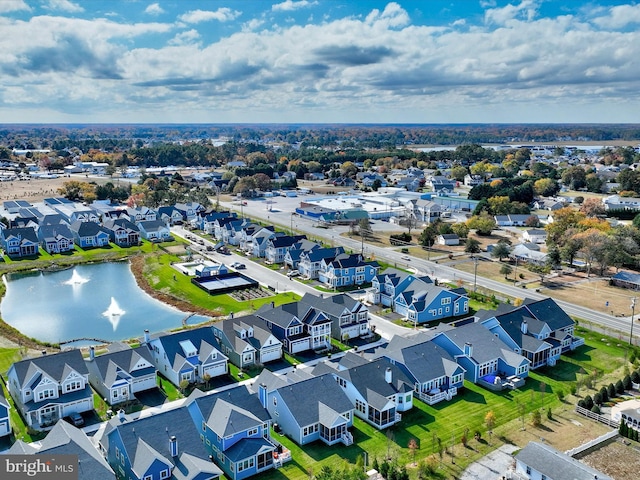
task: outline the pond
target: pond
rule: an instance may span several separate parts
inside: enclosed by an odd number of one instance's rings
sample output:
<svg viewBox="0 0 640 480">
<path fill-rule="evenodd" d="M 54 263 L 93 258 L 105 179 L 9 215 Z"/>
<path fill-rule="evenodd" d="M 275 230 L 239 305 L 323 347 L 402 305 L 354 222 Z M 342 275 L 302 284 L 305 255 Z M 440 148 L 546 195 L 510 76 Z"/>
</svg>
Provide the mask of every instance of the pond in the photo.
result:
<svg viewBox="0 0 640 480">
<path fill-rule="evenodd" d="M 27 336 L 42 341 L 56 343 L 82 338 L 100 339 L 110 341 L 122 340 L 142 336 L 145 329 L 153 333 L 181 326 L 186 314 L 153 298 L 139 288 L 127 262 L 113 262 L 78 266 L 71 269 L 53 272 L 35 272 L 6 274 L 3 278 L 7 288 L 5 296 L 0 304 L 0 313 L 4 321 Z M 205 321 L 204 317 L 189 319 L 189 323 Z"/>
</svg>

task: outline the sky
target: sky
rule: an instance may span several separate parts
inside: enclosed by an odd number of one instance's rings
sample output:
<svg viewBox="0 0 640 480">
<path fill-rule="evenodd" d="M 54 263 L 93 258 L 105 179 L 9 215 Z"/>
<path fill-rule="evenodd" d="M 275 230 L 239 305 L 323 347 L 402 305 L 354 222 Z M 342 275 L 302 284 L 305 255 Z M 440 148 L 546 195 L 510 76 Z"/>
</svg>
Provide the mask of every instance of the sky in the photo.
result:
<svg viewBox="0 0 640 480">
<path fill-rule="evenodd" d="M 0 123 L 640 123 L 640 2 L 605 0 L 401 0 L 393 1 L 361 0 L 0 0 Z"/>
</svg>

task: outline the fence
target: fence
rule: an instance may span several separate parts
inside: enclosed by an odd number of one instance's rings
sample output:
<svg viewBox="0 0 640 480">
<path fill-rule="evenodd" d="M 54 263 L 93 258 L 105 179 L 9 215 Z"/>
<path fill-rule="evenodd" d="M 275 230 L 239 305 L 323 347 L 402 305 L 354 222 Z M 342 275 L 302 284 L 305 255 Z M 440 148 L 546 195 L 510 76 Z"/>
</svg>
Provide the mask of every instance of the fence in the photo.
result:
<svg viewBox="0 0 640 480">
<path fill-rule="evenodd" d="M 605 424 L 613 428 L 619 428 L 620 422 L 612 420 L 611 418 L 605 415 L 598 414 L 580 406 L 576 406 L 575 411 L 580 414 L 589 418 Z"/>
</svg>

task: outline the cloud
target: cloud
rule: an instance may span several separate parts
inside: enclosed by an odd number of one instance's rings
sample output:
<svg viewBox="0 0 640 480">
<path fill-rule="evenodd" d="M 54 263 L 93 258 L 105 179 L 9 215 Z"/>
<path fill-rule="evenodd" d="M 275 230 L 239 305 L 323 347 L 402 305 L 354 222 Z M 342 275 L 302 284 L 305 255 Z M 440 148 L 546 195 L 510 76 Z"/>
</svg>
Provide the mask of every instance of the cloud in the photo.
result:
<svg viewBox="0 0 640 480">
<path fill-rule="evenodd" d="M 31 9 L 24 0 L 2 0 L 0 3 L 0 13 L 5 13 L 15 11 L 30 11 Z"/>
<path fill-rule="evenodd" d="M 601 28 L 605 28 L 620 29 L 632 24 L 636 24 L 640 23 L 640 5 L 620 5 L 609 8 L 607 15 L 593 19 L 593 22 Z"/>
<path fill-rule="evenodd" d="M 236 11 L 226 7 L 222 7 L 215 11 L 194 10 L 186 13 L 180 16 L 179 19 L 184 22 L 190 24 L 205 22 L 215 20 L 222 22 L 232 21 L 241 15 L 241 11 Z"/>
<path fill-rule="evenodd" d="M 490 8 L 485 13 L 485 21 L 490 24 L 504 25 L 510 21 L 515 20 L 531 21 L 536 17 L 539 6 L 539 0 L 522 0 L 518 5 L 509 4 L 501 8 Z"/>
<path fill-rule="evenodd" d="M 71 13 L 77 13 L 85 11 L 83 7 L 68 0 L 48 0 L 48 1 L 44 8 L 50 10 L 54 10 L 66 12 Z"/>
<path fill-rule="evenodd" d="M 191 44 L 195 42 L 200 40 L 201 37 L 198 31 L 192 28 L 191 30 L 179 33 L 175 37 L 169 41 L 169 45 L 182 45 Z"/>
<path fill-rule="evenodd" d="M 301 0 L 297 1 L 291 0 L 285 0 L 284 2 L 272 5 L 272 11 L 292 11 L 313 6 L 319 3 L 316 1 Z"/>
<path fill-rule="evenodd" d="M 370 24 L 376 24 L 381 27 L 402 27 L 410 23 L 410 19 L 406 11 L 397 3 L 392 2 L 386 5 L 385 9 L 381 13 L 378 9 L 374 9 L 366 18 L 366 22 Z"/>
<path fill-rule="evenodd" d="M 349 66 L 368 65 L 378 63 L 384 59 L 394 54 L 393 50 L 383 46 L 367 47 L 360 47 L 356 45 L 345 46 L 331 45 L 317 48 L 314 52 L 321 61 L 328 64 Z"/>
<path fill-rule="evenodd" d="M 165 10 L 161 7 L 159 3 L 152 3 L 145 8 L 144 13 L 152 15 L 159 15 L 165 13 Z"/>
</svg>

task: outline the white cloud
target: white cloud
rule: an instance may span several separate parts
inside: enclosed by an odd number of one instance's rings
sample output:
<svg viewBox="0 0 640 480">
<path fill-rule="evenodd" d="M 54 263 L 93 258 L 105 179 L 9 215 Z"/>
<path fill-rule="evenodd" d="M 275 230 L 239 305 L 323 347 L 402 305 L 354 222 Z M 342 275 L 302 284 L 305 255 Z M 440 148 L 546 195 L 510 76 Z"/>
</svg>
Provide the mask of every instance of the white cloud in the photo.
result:
<svg viewBox="0 0 640 480">
<path fill-rule="evenodd" d="M 301 0 L 297 1 L 291 0 L 284 0 L 286 1 L 276 4 L 272 5 L 272 11 L 292 11 L 312 6 L 319 3 L 316 1 Z"/>
<path fill-rule="evenodd" d="M 47 5 L 44 7 L 50 10 L 62 11 L 70 13 L 76 13 L 83 12 L 84 8 L 81 6 L 68 0 L 48 0 Z"/>
<path fill-rule="evenodd" d="M 611 28 L 616 29 L 623 28 L 629 25 L 640 23 L 640 5 L 619 5 L 610 8 L 606 15 L 594 19 L 593 22 L 597 25 L 603 28 Z"/>
<path fill-rule="evenodd" d="M 531 21 L 536 17 L 539 6 L 539 0 L 522 0 L 518 5 L 509 4 L 501 8 L 490 8 L 485 13 L 485 19 L 487 23 L 494 24 L 503 25 L 512 20 L 518 20 Z"/>
<path fill-rule="evenodd" d="M 366 22 L 370 24 L 376 24 L 385 28 L 390 27 L 401 27 L 406 25 L 411 21 L 406 11 L 397 3 L 392 2 L 386 5 L 385 9 L 381 13 L 378 9 L 374 9 L 366 18 Z"/>
<path fill-rule="evenodd" d="M 241 11 L 236 11 L 226 7 L 222 7 L 215 11 L 194 10 L 186 13 L 180 16 L 179 20 L 189 24 L 198 23 L 215 20 L 222 22 L 230 21 L 235 19 L 241 15 Z"/>
<path fill-rule="evenodd" d="M 0 3 L 0 13 L 5 13 L 15 11 L 30 11 L 31 9 L 24 0 L 2 0 Z"/>
<path fill-rule="evenodd" d="M 242 31 L 246 32 L 250 31 L 254 31 L 261 27 L 265 22 L 263 19 L 260 19 L 254 18 L 242 24 Z"/>
<path fill-rule="evenodd" d="M 159 15 L 166 12 L 164 10 L 159 3 L 152 3 L 145 8 L 144 13 L 152 15 Z"/>
<path fill-rule="evenodd" d="M 169 45 L 179 46 L 196 43 L 201 37 L 198 31 L 192 28 L 191 30 L 179 33 L 175 37 L 169 41 Z"/>
</svg>

